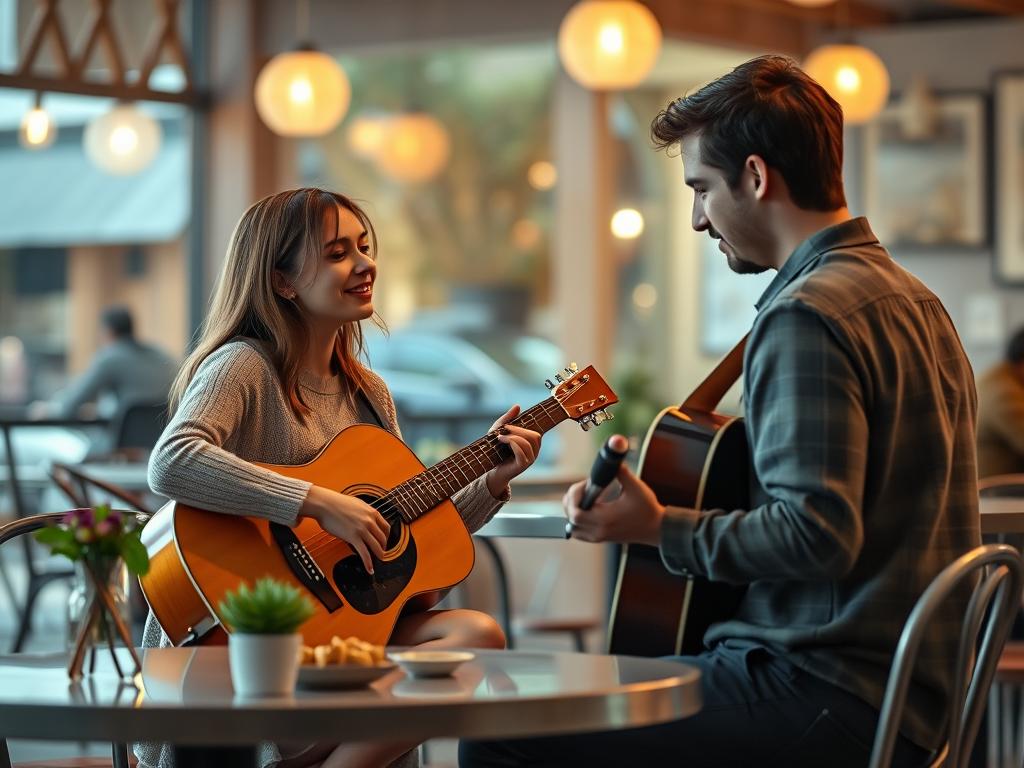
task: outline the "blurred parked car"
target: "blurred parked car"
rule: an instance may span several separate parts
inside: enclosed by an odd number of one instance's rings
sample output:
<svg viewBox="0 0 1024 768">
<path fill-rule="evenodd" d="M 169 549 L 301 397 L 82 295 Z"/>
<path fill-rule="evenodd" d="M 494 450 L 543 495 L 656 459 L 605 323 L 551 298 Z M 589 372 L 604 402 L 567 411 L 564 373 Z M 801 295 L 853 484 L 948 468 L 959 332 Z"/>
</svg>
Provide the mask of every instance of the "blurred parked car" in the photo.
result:
<svg viewBox="0 0 1024 768">
<path fill-rule="evenodd" d="M 367 349 L 372 369 L 385 379 L 395 400 L 404 439 L 428 465 L 482 436 L 498 416 L 517 402 L 524 411 L 550 396 L 543 383 L 567 364 L 558 348 L 543 338 L 496 330 L 420 330 L 409 328 L 391 332 L 387 337 L 375 331 L 367 334 Z M 545 436 L 538 464 L 552 464 L 558 452 L 557 428 Z"/>
</svg>

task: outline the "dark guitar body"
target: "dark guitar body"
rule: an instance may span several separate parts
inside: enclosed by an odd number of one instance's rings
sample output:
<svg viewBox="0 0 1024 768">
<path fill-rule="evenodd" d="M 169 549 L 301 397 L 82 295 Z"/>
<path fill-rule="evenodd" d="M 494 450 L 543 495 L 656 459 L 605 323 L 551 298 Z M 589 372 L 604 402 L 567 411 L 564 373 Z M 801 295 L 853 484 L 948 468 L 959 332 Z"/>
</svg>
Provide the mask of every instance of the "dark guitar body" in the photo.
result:
<svg viewBox="0 0 1024 768">
<path fill-rule="evenodd" d="M 624 547 L 610 620 L 609 653 L 640 656 L 689 655 L 703 650 L 702 637 L 709 626 L 730 616 L 736 609 L 745 589 L 730 585 L 672 574 L 663 566 L 658 548 L 633 544 Z M 748 509 L 750 485 L 749 452 L 742 419 L 694 409 L 670 407 L 664 410 L 655 420 L 646 437 L 640 458 L 640 476 L 664 504 L 702 509 Z"/>
</svg>

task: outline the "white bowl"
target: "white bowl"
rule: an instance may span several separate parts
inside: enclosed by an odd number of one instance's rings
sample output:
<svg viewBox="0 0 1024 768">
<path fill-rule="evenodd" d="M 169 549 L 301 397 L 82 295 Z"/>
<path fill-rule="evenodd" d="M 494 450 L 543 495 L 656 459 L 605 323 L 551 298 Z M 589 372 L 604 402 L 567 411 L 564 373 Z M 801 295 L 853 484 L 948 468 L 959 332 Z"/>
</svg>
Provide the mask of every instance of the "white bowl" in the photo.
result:
<svg viewBox="0 0 1024 768">
<path fill-rule="evenodd" d="M 413 678 L 424 678 L 441 677 L 449 675 L 460 665 L 475 658 L 475 654 L 465 651 L 423 650 L 412 650 L 388 653 L 388 658 L 397 663 Z"/>
</svg>

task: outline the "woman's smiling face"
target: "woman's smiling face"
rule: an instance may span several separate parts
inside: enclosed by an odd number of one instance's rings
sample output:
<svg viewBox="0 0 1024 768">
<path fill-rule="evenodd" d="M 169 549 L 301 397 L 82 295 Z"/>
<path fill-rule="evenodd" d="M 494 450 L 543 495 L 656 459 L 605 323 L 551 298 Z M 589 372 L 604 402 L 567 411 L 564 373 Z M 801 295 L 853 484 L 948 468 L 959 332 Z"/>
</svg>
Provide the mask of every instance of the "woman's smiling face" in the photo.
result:
<svg viewBox="0 0 1024 768">
<path fill-rule="evenodd" d="M 373 313 L 373 286 L 376 275 L 375 258 L 366 225 L 349 209 L 339 205 L 334 212 L 325 215 L 322 227 L 321 250 L 318 259 L 308 258 L 294 284 L 298 303 L 315 320 L 323 320 L 339 327 L 343 324 L 368 319 Z"/>
</svg>

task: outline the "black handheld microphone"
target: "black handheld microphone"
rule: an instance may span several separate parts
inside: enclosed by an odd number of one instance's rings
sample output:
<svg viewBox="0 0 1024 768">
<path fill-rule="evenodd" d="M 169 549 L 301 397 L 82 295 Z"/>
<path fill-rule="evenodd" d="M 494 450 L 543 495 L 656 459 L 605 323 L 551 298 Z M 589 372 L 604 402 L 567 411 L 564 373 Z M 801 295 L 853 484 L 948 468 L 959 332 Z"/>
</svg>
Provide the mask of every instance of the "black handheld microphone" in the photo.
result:
<svg viewBox="0 0 1024 768">
<path fill-rule="evenodd" d="M 620 451 L 612 447 L 612 441 L 618 436 L 612 436 L 603 444 L 592 465 L 589 477 L 586 484 L 579 508 L 585 510 L 590 509 L 600 494 L 617 474 L 620 466 L 628 451 L 628 444 L 625 439 L 620 437 L 620 441 L 626 444 L 626 448 Z M 571 523 L 567 523 L 565 529 L 565 536 L 568 540 L 571 536 L 573 527 Z"/>
</svg>

